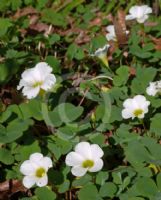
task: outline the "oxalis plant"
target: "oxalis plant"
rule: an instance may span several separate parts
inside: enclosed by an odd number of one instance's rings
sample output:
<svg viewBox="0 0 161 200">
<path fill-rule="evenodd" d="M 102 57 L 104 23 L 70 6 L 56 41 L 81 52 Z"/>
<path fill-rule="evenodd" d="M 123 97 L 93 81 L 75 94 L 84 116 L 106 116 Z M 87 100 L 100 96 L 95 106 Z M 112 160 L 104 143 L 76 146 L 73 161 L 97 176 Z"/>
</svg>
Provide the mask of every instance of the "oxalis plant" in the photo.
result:
<svg viewBox="0 0 161 200">
<path fill-rule="evenodd" d="M 160 70 L 161 62 L 161 27 L 159 11 L 161 6 L 159 1 L 146 5 L 149 1 L 105 1 L 101 0 L 95 1 L 37 1 L 25 0 L 5 1 L 0 2 L 0 79 L 1 87 L 0 94 L 1 98 L 0 103 L 0 165 L 1 169 L 0 184 L 0 200 L 119 200 L 161 200 L 161 116 L 160 112 L 161 102 L 160 98 L 161 88 Z"/>
</svg>

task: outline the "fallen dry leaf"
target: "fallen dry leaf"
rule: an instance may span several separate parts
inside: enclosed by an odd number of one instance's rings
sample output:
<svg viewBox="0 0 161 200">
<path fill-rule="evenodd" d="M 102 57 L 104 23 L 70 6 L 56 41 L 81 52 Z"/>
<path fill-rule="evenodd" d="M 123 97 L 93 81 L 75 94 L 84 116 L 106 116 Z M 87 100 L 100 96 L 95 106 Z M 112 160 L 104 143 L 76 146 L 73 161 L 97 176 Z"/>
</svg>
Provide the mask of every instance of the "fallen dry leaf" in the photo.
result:
<svg viewBox="0 0 161 200">
<path fill-rule="evenodd" d="M 0 200 L 9 200 L 11 196 L 12 195 L 13 195 L 18 192 L 27 192 L 27 189 L 22 185 L 21 181 L 17 180 L 8 180 L 6 181 L 5 181 L 1 183 L 0 184 Z"/>
<path fill-rule="evenodd" d="M 119 46 L 121 46 L 127 44 L 128 39 L 126 31 L 127 31 L 126 27 L 125 18 L 125 12 L 123 10 L 119 10 L 116 17 L 114 19 L 114 25 L 117 38 Z"/>
<path fill-rule="evenodd" d="M 17 19 L 21 17 L 30 15 L 34 14 L 38 14 L 38 11 L 32 7 L 30 6 L 28 7 L 26 7 L 22 9 L 18 9 L 14 16 L 13 15 L 13 19 Z"/>
<path fill-rule="evenodd" d="M 149 36 L 152 40 L 155 46 L 155 49 L 159 51 L 161 51 L 161 38 L 155 38 L 151 36 Z"/>
</svg>

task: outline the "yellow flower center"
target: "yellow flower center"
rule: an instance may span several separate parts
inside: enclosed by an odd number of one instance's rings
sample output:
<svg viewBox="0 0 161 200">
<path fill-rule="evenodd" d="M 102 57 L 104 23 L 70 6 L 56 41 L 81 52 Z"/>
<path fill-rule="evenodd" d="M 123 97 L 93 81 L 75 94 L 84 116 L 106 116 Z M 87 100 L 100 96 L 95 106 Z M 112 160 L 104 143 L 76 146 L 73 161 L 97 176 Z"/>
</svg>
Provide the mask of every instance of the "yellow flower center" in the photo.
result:
<svg viewBox="0 0 161 200">
<path fill-rule="evenodd" d="M 41 167 L 36 170 L 36 175 L 35 173 L 36 177 L 40 178 L 44 176 L 46 173 L 45 169 Z"/>
<path fill-rule="evenodd" d="M 44 83 L 41 81 L 37 81 L 39 82 L 36 82 L 31 86 L 35 88 L 42 85 Z"/>
<path fill-rule="evenodd" d="M 141 109 L 137 109 L 135 110 L 134 110 L 133 114 L 137 117 L 143 113 L 143 110 Z"/>
<path fill-rule="evenodd" d="M 92 160 L 86 160 L 82 163 L 82 167 L 85 168 L 90 168 L 94 166 L 94 161 Z"/>
</svg>

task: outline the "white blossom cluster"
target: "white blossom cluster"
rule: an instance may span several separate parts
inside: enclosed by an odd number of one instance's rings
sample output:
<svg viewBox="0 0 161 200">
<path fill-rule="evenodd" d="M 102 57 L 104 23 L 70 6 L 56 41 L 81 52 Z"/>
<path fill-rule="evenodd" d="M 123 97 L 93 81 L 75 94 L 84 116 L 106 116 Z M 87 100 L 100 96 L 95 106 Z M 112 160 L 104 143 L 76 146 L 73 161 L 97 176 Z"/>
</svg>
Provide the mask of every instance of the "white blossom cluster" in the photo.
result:
<svg viewBox="0 0 161 200">
<path fill-rule="evenodd" d="M 137 22 L 142 24 L 143 23 L 148 19 L 150 13 L 151 14 L 152 12 L 152 10 L 149 6 L 145 5 L 141 5 L 141 6 L 136 5 L 132 7 L 131 7 L 128 15 L 126 15 L 125 19 L 128 20 L 136 20 Z M 110 46 L 111 45 L 107 44 L 105 46 L 96 50 L 94 54 L 91 54 L 97 57 L 107 66 L 108 66 L 107 53 Z M 117 38 L 114 25 L 108 25 L 106 28 L 107 33 L 106 36 L 107 41 L 112 41 L 117 42 Z M 129 33 L 129 32 L 127 29 L 126 32 L 127 36 Z"/>
<path fill-rule="evenodd" d="M 74 151 L 68 153 L 65 160 L 66 165 L 71 167 L 71 173 L 75 176 L 79 177 L 84 176 L 88 172 L 97 172 L 103 168 L 103 162 L 102 158 L 104 154 L 103 150 L 96 144 L 91 144 L 87 142 L 82 141 L 76 145 Z M 30 99 L 37 97 L 42 91 L 45 92 L 51 90 L 56 82 L 56 78 L 54 74 L 52 74 L 52 68 L 48 64 L 44 62 L 40 62 L 34 67 L 26 70 L 22 73 L 20 82 L 17 88 L 18 90 L 22 89 L 23 95 Z M 45 157 L 40 153 L 34 153 L 30 155 L 29 159 L 23 162 L 20 167 L 20 171 L 24 176 L 23 183 L 26 188 L 30 188 L 36 184 L 39 188 L 48 184 L 48 178 L 47 173 L 50 168 L 52 168 L 52 161 L 50 157 Z M 143 95 L 137 95 L 132 98 L 126 99 L 123 103 L 122 118 L 127 119 L 132 118 L 132 119 L 136 118 L 143 119 L 148 110 L 150 103 Z M 131 20 L 135 19 L 139 23 L 144 23 L 148 18 L 148 14 L 152 13 L 152 9 L 146 5 L 140 6 L 133 6 L 129 11 L 129 15 L 126 16 L 126 20 Z M 161 92 L 161 81 L 157 81 L 155 82 L 150 82 L 146 90 L 147 94 L 153 96 Z M 103 47 L 104 48 L 100 48 L 93 54 L 103 60 L 104 64 L 108 65 L 105 58 L 110 45 L 108 44 Z M 115 30 L 113 25 L 109 25 L 106 29 L 108 32 L 106 35 L 107 40 L 110 41 L 110 40 L 117 41 Z"/>
</svg>

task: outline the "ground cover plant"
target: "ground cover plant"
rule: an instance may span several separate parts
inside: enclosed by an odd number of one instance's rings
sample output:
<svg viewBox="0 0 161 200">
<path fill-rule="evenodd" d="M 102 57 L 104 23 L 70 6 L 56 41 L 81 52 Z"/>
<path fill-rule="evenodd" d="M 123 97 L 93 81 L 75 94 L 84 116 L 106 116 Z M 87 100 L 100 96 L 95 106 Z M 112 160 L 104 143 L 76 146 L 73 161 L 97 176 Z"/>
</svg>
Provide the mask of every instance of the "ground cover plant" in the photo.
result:
<svg viewBox="0 0 161 200">
<path fill-rule="evenodd" d="M 161 200 L 161 103 L 160 99 L 161 87 L 160 69 L 161 63 L 161 18 L 160 14 L 161 4 L 159 0 L 152 1 L 126 0 L 115 1 L 101 0 L 92 1 L 78 0 L 1 0 L 0 7 L 0 101 L 0 200 L 119 200 Z"/>
</svg>

